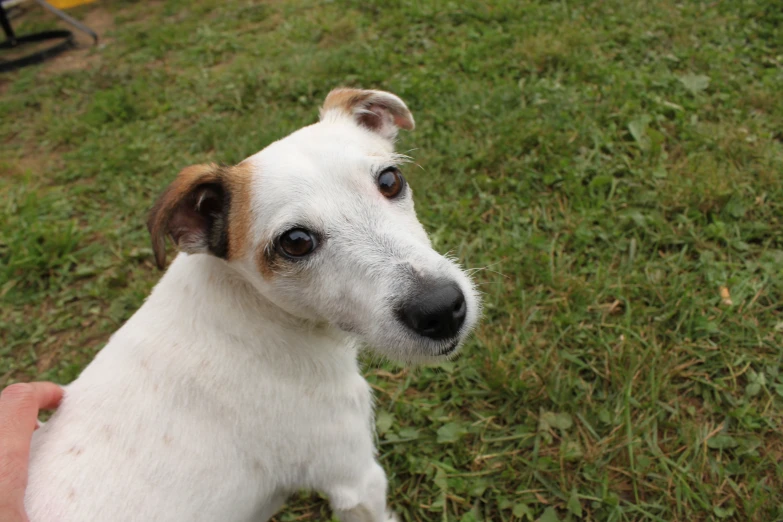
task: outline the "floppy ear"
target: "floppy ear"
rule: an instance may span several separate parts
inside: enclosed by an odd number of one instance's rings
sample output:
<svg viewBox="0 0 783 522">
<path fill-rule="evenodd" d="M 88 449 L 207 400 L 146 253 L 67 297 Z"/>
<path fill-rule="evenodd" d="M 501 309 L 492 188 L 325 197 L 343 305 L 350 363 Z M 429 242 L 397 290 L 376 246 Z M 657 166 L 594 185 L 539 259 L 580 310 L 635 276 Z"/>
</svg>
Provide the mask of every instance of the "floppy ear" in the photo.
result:
<svg viewBox="0 0 783 522">
<path fill-rule="evenodd" d="M 342 114 L 352 117 L 355 122 L 379 134 L 388 139 L 393 139 L 400 128 L 412 131 L 415 125 L 413 117 L 404 102 L 395 95 L 384 91 L 338 88 L 329 93 L 320 112 L 322 120 L 328 120 L 330 116 Z"/>
<path fill-rule="evenodd" d="M 153 250 L 158 268 L 163 269 L 166 261 L 165 236 L 170 236 L 179 249 L 188 253 L 208 253 L 226 259 L 228 252 L 228 228 L 227 221 L 230 199 L 222 169 L 215 165 L 195 165 L 182 170 L 177 177 L 158 199 L 150 212 L 147 225 L 152 239 Z"/>
</svg>

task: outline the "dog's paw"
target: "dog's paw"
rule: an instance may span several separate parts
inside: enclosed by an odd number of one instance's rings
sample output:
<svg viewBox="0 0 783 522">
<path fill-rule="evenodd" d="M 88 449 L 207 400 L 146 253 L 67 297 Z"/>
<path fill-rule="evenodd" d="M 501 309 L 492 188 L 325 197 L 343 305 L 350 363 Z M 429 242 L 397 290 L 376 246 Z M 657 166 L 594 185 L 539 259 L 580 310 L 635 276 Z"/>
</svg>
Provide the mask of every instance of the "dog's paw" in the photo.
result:
<svg viewBox="0 0 783 522">
<path fill-rule="evenodd" d="M 387 512 L 386 514 L 386 518 L 384 522 L 399 522 L 399 519 L 396 514 L 395 514 L 391 512 Z"/>
</svg>

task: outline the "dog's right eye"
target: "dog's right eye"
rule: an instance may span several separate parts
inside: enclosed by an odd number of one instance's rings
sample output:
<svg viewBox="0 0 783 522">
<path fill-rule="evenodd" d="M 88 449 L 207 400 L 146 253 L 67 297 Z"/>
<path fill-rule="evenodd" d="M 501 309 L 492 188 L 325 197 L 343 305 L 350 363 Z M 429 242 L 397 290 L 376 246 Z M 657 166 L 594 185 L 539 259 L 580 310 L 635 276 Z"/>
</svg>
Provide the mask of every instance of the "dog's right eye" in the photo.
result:
<svg viewBox="0 0 783 522">
<path fill-rule="evenodd" d="M 317 240 L 311 233 L 306 230 L 300 228 L 296 228 L 288 231 L 281 235 L 278 243 L 279 247 L 283 254 L 292 257 L 297 258 L 305 256 L 311 253 L 317 245 Z"/>
<path fill-rule="evenodd" d="M 397 167 L 389 167 L 381 172 L 378 178 L 378 186 L 380 191 L 386 198 L 391 199 L 395 198 L 400 195 L 405 185 L 405 180 Z"/>
</svg>

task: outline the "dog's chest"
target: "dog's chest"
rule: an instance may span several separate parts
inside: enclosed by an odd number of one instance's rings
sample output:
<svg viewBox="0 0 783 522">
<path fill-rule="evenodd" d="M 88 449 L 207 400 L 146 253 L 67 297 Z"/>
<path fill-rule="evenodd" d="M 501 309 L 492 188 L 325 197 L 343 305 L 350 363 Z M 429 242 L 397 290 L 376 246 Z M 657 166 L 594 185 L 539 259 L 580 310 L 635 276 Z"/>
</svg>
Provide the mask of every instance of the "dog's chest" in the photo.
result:
<svg viewBox="0 0 783 522">
<path fill-rule="evenodd" d="M 368 383 L 357 373 L 340 382 L 324 383 L 315 381 L 305 382 L 278 382 L 264 388 L 254 405 L 248 408 L 248 412 L 254 412 L 257 429 L 261 432 L 255 434 L 260 455 L 278 455 L 282 460 L 291 459 L 299 463 L 312 461 L 318 453 L 329 451 L 342 451 L 354 444 L 372 443 L 372 399 Z"/>
<path fill-rule="evenodd" d="M 142 504 L 161 495 L 160 503 L 191 505 L 194 498 L 206 498 L 221 490 L 232 498 L 231 505 L 251 509 L 257 500 L 303 488 L 324 489 L 338 476 L 351 476 L 360 471 L 373 456 L 372 401 L 368 384 L 357 371 L 335 382 L 322 379 L 284 378 L 256 372 L 257 379 L 238 388 L 190 387 L 187 391 L 163 382 L 155 392 L 151 384 L 143 382 L 132 390 L 119 379 L 86 393 L 79 381 L 71 388 L 69 400 L 36 439 L 32 461 L 32 483 L 38 491 L 61 491 L 64 499 L 72 490 L 78 499 L 123 494 Z M 200 477 L 196 480 L 188 479 L 186 488 L 177 477 Z M 100 396 L 100 404 L 90 402 Z M 55 483 L 48 477 L 59 476 Z"/>
<path fill-rule="evenodd" d="M 232 448 L 219 452 L 219 461 L 235 460 L 234 465 L 266 480 L 271 476 L 279 478 L 287 487 L 306 487 L 321 479 L 322 469 L 333 467 L 328 461 L 346 460 L 346 465 L 352 464 L 342 456 L 354 454 L 361 455 L 363 463 L 374 451 L 373 405 L 370 387 L 351 360 L 343 371 L 330 371 L 308 365 L 298 368 L 283 368 L 271 364 L 253 365 L 250 361 L 234 366 L 233 375 L 211 376 L 220 383 L 231 382 L 231 386 L 217 385 L 194 389 L 173 389 L 164 395 L 169 398 L 168 424 L 178 419 L 178 435 L 188 441 L 173 445 L 183 448 Z"/>
</svg>

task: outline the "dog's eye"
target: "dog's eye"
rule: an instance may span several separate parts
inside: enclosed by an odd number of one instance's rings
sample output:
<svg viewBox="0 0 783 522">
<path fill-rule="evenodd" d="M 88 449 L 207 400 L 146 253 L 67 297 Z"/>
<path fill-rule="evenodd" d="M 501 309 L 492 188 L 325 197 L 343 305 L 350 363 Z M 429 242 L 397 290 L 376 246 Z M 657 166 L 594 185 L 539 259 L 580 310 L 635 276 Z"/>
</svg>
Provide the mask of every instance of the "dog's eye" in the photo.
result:
<svg viewBox="0 0 783 522">
<path fill-rule="evenodd" d="M 381 172 L 378 178 L 378 186 L 381 193 L 387 198 L 391 199 L 397 197 L 402 191 L 405 185 L 405 181 L 400 171 L 395 167 L 389 167 Z"/>
<path fill-rule="evenodd" d="M 311 253 L 315 248 L 317 244 L 316 238 L 309 232 L 303 229 L 297 228 L 286 232 L 279 238 L 279 247 L 286 256 L 293 257 L 302 257 Z"/>
</svg>

